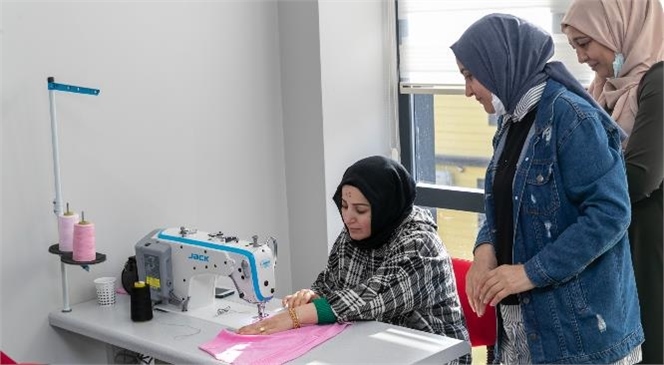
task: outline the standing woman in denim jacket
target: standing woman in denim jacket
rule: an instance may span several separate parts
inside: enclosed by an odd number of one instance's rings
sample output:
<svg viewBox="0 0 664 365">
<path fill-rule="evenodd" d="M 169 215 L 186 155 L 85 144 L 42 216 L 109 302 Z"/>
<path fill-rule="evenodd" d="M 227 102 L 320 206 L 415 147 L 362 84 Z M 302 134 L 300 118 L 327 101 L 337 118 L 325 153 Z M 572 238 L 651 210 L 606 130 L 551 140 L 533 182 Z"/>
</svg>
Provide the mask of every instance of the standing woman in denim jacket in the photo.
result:
<svg viewBox="0 0 664 365">
<path fill-rule="evenodd" d="M 466 82 L 465 96 L 475 96 L 487 113 L 499 115 L 498 128 L 493 140 L 494 154 L 488 166 L 485 182 L 485 222 L 479 231 L 474 250 L 474 262 L 467 276 L 467 293 L 472 309 L 481 316 L 487 305 L 498 306 L 498 336 L 495 358 L 503 363 L 607 363 L 630 364 L 640 361 L 643 336 L 627 232 L 630 221 L 630 206 L 624 161 L 621 149 L 621 130 L 563 66 L 557 62 L 547 62 L 553 55 L 553 41 L 548 33 L 520 18 L 503 14 L 490 14 L 471 25 L 451 48 Z"/>
<path fill-rule="evenodd" d="M 562 29 L 566 34 L 570 44 L 576 51 L 579 63 L 587 63 L 595 72 L 595 77 L 589 88 L 591 94 L 629 135 L 627 142 L 623 141 L 632 211 L 632 220 L 629 229 L 630 244 L 640 304 L 642 324 L 644 329 L 643 362 L 649 364 L 664 364 L 664 246 L 663 182 L 664 178 L 664 119 L 662 105 L 664 101 L 664 28 L 663 9 L 659 0 L 577 0 L 571 4 L 562 21 Z"/>
</svg>

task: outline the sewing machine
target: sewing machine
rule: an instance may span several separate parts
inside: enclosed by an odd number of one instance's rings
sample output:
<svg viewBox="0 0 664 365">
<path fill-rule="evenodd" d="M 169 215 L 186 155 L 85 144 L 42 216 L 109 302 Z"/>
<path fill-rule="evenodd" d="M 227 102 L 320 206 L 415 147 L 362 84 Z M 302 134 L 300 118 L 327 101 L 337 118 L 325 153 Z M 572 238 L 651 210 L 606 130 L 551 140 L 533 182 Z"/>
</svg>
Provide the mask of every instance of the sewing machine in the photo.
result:
<svg viewBox="0 0 664 365">
<path fill-rule="evenodd" d="M 277 241 L 272 237 L 263 243 L 258 243 L 258 236 L 253 236 L 253 241 L 243 241 L 233 236 L 227 236 L 222 233 L 207 233 L 184 227 L 153 230 L 135 245 L 139 281 L 145 281 L 150 287 L 152 301 L 162 303 L 169 303 L 178 307 L 181 311 L 213 305 L 215 293 L 215 283 L 217 275 L 230 277 L 236 288 L 240 298 L 257 306 L 259 319 L 265 317 L 265 304 L 273 297 L 275 290 L 275 270 L 277 251 Z"/>
</svg>

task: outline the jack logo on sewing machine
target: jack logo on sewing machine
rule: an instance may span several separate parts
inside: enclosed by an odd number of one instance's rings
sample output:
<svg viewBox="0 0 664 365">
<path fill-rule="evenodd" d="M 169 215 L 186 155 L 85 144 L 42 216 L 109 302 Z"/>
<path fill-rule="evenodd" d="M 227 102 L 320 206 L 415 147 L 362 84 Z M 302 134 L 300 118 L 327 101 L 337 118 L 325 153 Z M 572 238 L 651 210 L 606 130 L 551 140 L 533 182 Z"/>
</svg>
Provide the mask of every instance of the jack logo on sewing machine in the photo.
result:
<svg viewBox="0 0 664 365">
<path fill-rule="evenodd" d="M 260 262 L 260 266 L 263 268 L 268 268 L 270 265 L 271 261 L 269 259 L 265 259 Z"/>
<path fill-rule="evenodd" d="M 204 262 L 208 262 L 209 260 L 209 256 L 205 255 L 195 254 L 197 253 L 191 253 L 189 257 L 187 258 L 191 259 Z"/>
</svg>

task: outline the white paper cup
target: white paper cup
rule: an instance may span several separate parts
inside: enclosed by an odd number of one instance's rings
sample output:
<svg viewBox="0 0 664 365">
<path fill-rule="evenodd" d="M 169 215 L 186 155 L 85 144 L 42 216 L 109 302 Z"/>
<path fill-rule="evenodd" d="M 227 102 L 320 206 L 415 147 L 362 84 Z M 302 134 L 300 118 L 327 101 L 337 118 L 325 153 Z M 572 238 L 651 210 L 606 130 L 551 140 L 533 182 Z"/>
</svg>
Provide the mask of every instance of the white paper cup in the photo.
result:
<svg viewBox="0 0 664 365">
<path fill-rule="evenodd" d="M 114 305 L 116 300 L 115 286 L 116 278 L 114 277 L 102 277 L 94 280 L 96 288 L 97 296 L 98 300 L 98 304 L 102 306 Z"/>
</svg>

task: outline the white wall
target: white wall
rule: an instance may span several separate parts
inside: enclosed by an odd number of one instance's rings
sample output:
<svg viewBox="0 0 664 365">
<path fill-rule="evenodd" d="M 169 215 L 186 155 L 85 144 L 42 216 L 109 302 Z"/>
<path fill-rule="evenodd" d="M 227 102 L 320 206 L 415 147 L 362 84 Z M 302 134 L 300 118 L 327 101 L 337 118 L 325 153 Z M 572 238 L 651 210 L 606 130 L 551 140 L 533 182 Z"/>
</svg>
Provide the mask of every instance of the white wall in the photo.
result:
<svg viewBox="0 0 664 365">
<path fill-rule="evenodd" d="M 321 70 L 318 5 L 317 1 L 307 0 L 298 1 L 281 1 L 278 5 L 281 63 L 284 142 L 291 251 L 293 288 L 296 290 L 310 286 L 317 274 L 325 264 L 327 255 L 325 192 L 325 173 L 323 121 L 321 86 Z"/>
<path fill-rule="evenodd" d="M 94 298 L 93 279 L 100 276 L 118 276 L 136 241 L 156 227 L 191 225 L 203 230 L 233 232 L 241 237 L 274 235 L 279 241 L 278 296 L 309 285 L 324 263 L 330 239 L 342 227 L 330 197 L 347 165 L 364 155 L 389 152 L 383 47 L 384 5 L 382 1 L 237 1 L 205 2 L 3 2 L 0 34 L 2 45 L 2 174 L 0 266 L 0 348 L 19 360 L 58 363 L 97 363 L 106 361 L 101 344 L 48 326 L 48 313 L 62 307 L 60 268 L 57 258 L 46 251 L 57 239 L 56 221 L 51 209 L 54 192 L 46 76 L 56 76 L 56 81 L 102 89 L 98 97 L 57 92 L 63 198 L 97 225 L 97 248 L 109 258 L 87 271 L 68 266 L 71 302 L 76 303 Z"/>
<path fill-rule="evenodd" d="M 389 90 L 390 72 L 386 66 L 391 56 L 385 33 L 388 22 L 395 21 L 386 17 L 389 1 L 381 0 L 363 0 L 355 1 L 333 0 L 319 0 L 320 12 L 321 68 L 325 146 L 324 158 L 325 164 L 325 195 L 327 211 L 328 240 L 330 244 L 338 235 L 342 226 L 338 209 L 331 199 L 346 168 L 357 160 L 370 155 L 390 156 L 392 116 L 389 95 L 394 90 Z"/>
</svg>

